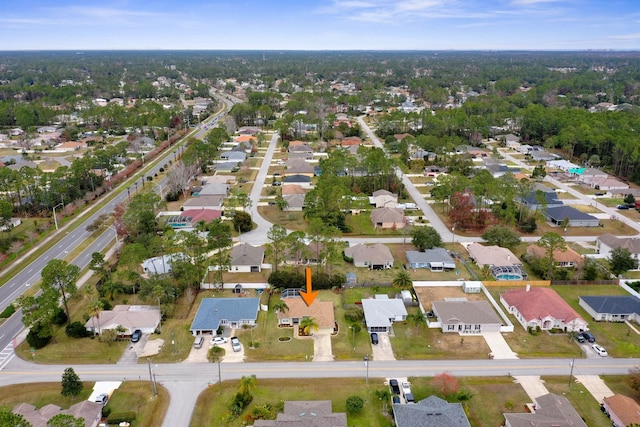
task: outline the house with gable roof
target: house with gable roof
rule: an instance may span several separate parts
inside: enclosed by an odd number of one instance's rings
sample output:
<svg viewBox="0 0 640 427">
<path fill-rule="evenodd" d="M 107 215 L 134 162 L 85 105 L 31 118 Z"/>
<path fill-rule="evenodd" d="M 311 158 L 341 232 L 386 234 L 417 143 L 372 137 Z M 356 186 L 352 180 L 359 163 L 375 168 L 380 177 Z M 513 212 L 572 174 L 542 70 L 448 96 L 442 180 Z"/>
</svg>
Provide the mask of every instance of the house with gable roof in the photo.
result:
<svg viewBox="0 0 640 427">
<path fill-rule="evenodd" d="M 497 280 L 522 280 L 527 278 L 527 274 L 523 269 L 522 262 L 508 249 L 497 246 L 484 246 L 475 242 L 466 247 L 470 257 L 479 267 L 489 266 L 493 277 Z"/>
<path fill-rule="evenodd" d="M 507 311 L 515 316 L 525 330 L 539 328 L 543 330 L 559 329 L 568 332 L 574 331 L 579 332 L 588 330 L 588 323 L 555 291 L 546 287 L 532 287 L 528 285 L 524 288 L 510 289 L 500 295 L 500 301 Z"/>
<path fill-rule="evenodd" d="M 275 420 L 257 420 L 253 422 L 253 427 L 347 427 L 347 420 L 346 413 L 336 413 L 332 412 L 332 403 L 329 399 L 325 401 L 285 401 L 283 413 L 279 413 Z"/>
<path fill-rule="evenodd" d="M 442 332 L 447 333 L 457 333 L 461 335 L 466 335 L 479 334 L 485 332 L 499 332 L 502 325 L 502 322 L 490 304 L 484 300 L 459 300 L 454 301 L 432 301 L 432 311 L 440 324 Z"/>
<path fill-rule="evenodd" d="M 246 243 L 241 243 L 241 244 L 234 246 L 231 252 L 230 268 L 229 272 L 261 272 L 265 254 L 265 248 L 261 246 L 256 247 Z"/>
<path fill-rule="evenodd" d="M 441 272 L 445 270 L 456 269 L 455 262 L 445 248 L 433 248 L 431 249 L 427 249 L 423 252 L 417 251 L 406 251 L 406 255 L 409 268 L 413 269 L 422 268 L 427 268 L 433 272 Z"/>
<path fill-rule="evenodd" d="M 407 314 L 406 308 L 402 299 L 395 298 L 391 299 L 386 295 L 375 295 L 374 298 L 362 299 L 362 307 L 364 312 L 365 322 L 368 332 L 390 332 L 393 322 L 402 321 L 406 320 Z"/>
<path fill-rule="evenodd" d="M 393 414 L 396 427 L 472 427 L 461 403 L 450 403 L 443 399 L 432 395 L 413 404 L 393 404 Z"/>
<path fill-rule="evenodd" d="M 609 258 L 613 249 L 619 248 L 623 248 L 628 250 L 633 258 L 637 261 L 640 259 L 640 238 L 634 237 L 629 237 L 623 238 L 615 236 L 610 233 L 606 233 L 599 236 L 596 240 L 596 248 L 601 257 Z"/>
<path fill-rule="evenodd" d="M 378 190 L 372 193 L 371 204 L 376 206 L 376 208 L 385 208 L 383 207 L 391 208 L 395 208 L 398 203 L 398 195 L 382 189 L 383 190 Z"/>
<path fill-rule="evenodd" d="M 256 322 L 259 310 L 259 298 L 203 298 L 196 314 L 190 328 L 191 333 L 195 336 L 202 334 L 215 334 L 220 327 L 227 327 L 233 329 L 241 328 L 244 325 L 254 326 Z"/>
<path fill-rule="evenodd" d="M 400 229 L 405 227 L 406 221 L 403 210 L 398 208 L 383 207 L 385 208 L 376 208 L 371 211 L 371 218 L 374 228 L 387 229 Z"/>
<path fill-rule="evenodd" d="M 346 256 L 352 259 L 355 267 L 366 267 L 373 270 L 386 269 L 392 268 L 393 266 L 394 259 L 389 248 L 382 244 L 376 243 L 377 244 L 369 245 L 359 244 L 349 247 L 344 250 L 345 256 Z"/>
<path fill-rule="evenodd" d="M 505 421 L 504 427 L 523 427 L 542 426 L 565 427 L 587 427 L 582 418 L 571 404 L 565 397 L 552 393 L 535 398 L 535 403 L 531 413 L 504 413 Z"/>
<path fill-rule="evenodd" d="M 603 398 L 602 407 L 605 412 L 611 419 L 614 426 L 621 426 L 640 425 L 640 406 L 633 398 L 618 394 L 617 394 Z"/>
<path fill-rule="evenodd" d="M 640 298 L 632 295 L 618 295 L 614 296 L 579 296 L 579 305 L 587 311 L 595 321 L 622 322 L 629 320 L 635 320 L 636 322 L 640 320 Z"/>
<path fill-rule="evenodd" d="M 559 267 L 574 268 L 583 264 L 584 260 L 582 256 L 574 250 L 568 246 L 563 250 L 557 249 L 553 251 L 552 257 Z M 538 245 L 532 244 L 527 247 L 526 252 L 527 256 L 537 258 L 542 258 L 547 256 L 546 249 Z"/>
</svg>

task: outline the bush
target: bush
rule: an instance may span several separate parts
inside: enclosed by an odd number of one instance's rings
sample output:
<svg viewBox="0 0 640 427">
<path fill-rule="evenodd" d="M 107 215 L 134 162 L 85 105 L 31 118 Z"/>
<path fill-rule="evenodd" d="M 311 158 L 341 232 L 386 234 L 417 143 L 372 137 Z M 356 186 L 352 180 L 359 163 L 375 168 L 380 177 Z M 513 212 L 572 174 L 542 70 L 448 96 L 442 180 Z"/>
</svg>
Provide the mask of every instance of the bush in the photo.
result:
<svg viewBox="0 0 640 427">
<path fill-rule="evenodd" d="M 124 412 L 120 412 L 112 413 L 107 417 L 107 424 L 119 424 L 123 422 L 133 422 L 136 418 L 136 413 L 132 411 L 128 411 Z"/>
<path fill-rule="evenodd" d="M 45 333 L 43 326 L 39 324 L 34 324 L 31 328 L 26 338 L 27 341 L 30 346 L 35 349 L 38 349 L 42 348 L 48 344 L 52 337 L 49 333 Z"/>
<path fill-rule="evenodd" d="M 359 306 L 353 305 L 355 306 L 349 306 L 345 311 L 345 312 L 344 316 L 346 320 L 350 322 L 355 323 L 362 321 L 362 320 L 364 316 L 363 308 Z"/>
<path fill-rule="evenodd" d="M 229 408 L 230 412 L 235 416 L 239 416 L 243 411 L 252 401 L 253 397 L 250 393 L 237 393 L 234 398 Z"/>
<path fill-rule="evenodd" d="M 54 313 L 51 319 L 52 324 L 59 326 L 60 326 L 67 322 L 68 318 L 65 312 L 62 308 L 58 308 Z"/>
<path fill-rule="evenodd" d="M 12 304 L 11 304 L 5 308 L 0 314 L 0 318 L 8 318 L 12 316 L 15 313 L 16 309 L 14 305 Z"/>
<path fill-rule="evenodd" d="M 357 414 L 361 412 L 364 406 L 364 401 L 361 397 L 357 396 L 349 396 L 346 401 L 346 409 L 348 413 L 353 414 Z"/>
<path fill-rule="evenodd" d="M 105 310 L 111 310 L 112 308 L 112 304 L 105 298 L 101 298 L 100 301 L 101 302 L 103 307 L 102 309 Z"/>
<path fill-rule="evenodd" d="M 66 335 L 72 338 L 83 338 L 89 336 L 90 334 L 85 328 L 83 324 L 79 321 L 75 321 L 66 327 L 65 331 Z"/>
</svg>

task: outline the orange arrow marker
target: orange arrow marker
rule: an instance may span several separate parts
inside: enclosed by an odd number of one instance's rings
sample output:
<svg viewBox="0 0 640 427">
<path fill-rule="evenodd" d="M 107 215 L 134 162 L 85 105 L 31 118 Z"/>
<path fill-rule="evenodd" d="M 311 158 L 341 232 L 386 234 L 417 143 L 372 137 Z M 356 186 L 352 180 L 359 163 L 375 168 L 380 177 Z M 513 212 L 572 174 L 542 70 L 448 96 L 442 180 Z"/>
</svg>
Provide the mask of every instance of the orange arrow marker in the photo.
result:
<svg viewBox="0 0 640 427">
<path fill-rule="evenodd" d="M 306 291 L 300 291 L 300 295 L 307 305 L 310 306 L 313 302 L 319 293 L 319 291 L 312 291 L 312 285 L 311 268 L 306 268 L 305 272 L 306 274 Z"/>
</svg>

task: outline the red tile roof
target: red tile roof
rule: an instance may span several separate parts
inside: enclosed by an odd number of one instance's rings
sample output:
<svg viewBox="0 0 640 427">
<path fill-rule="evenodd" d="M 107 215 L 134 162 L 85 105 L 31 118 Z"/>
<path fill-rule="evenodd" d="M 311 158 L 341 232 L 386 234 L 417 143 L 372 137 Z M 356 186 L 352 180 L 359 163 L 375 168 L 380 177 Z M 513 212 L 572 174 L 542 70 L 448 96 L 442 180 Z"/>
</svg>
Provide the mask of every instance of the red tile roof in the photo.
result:
<svg viewBox="0 0 640 427">
<path fill-rule="evenodd" d="M 581 319 L 580 315 L 559 296 L 554 290 L 543 287 L 531 287 L 528 291 L 526 288 L 510 289 L 500 296 L 511 306 L 515 306 L 524 317 L 528 321 L 535 319 L 542 319 L 549 316 L 567 323 L 575 319 Z"/>
</svg>

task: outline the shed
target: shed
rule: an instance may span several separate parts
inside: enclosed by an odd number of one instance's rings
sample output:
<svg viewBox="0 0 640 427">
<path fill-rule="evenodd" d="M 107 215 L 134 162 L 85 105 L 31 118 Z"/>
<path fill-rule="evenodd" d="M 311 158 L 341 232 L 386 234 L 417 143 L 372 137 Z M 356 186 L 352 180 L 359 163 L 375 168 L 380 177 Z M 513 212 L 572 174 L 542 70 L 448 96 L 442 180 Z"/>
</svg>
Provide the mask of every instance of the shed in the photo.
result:
<svg viewBox="0 0 640 427">
<path fill-rule="evenodd" d="M 464 292 L 467 293 L 481 293 L 482 283 L 478 281 L 464 281 L 462 287 Z"/>
</svg>

